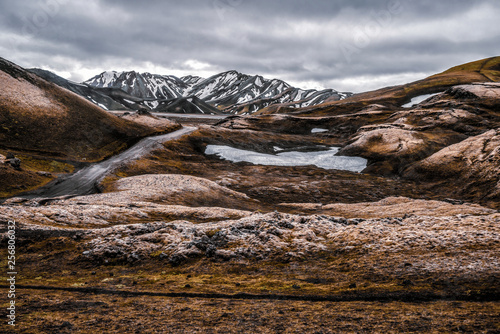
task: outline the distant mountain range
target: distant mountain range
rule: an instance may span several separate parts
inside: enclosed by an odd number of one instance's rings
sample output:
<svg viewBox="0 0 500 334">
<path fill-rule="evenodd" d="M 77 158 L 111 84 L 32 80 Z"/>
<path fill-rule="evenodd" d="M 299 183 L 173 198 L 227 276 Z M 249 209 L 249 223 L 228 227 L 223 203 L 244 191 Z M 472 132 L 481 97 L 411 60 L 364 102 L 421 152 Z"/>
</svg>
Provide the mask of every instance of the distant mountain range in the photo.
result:
<svg viewBox="0 0 500 334">
<path fill-rule="evenodd" d="M 158 112 L 215 114 L 220 113 L 251 114 L 259 110 L 272 105 L 282 105 L 292 108 L 308 107 L 327 102 L 337 101 L 352 95 L 351 93 L 341 93 L 331 89 L 319 91 L 315 90 L 305 90 L 293 87 L 282 80 L 274 79 L 270 80 L 257 75 L 251 76 L 234 71 L 229 71 L 218 74 L 206 79 L 196 76 L 185 76 L 180 78 L 173 76 L 152 74 L 148 73 L 106 71 L 82 83 L 72 82 L 47 71 L 39 69 L 31 69 L 32 72 L 46 79 L 78 94 L 106 110 L 145 110 Z"/>
</svg>

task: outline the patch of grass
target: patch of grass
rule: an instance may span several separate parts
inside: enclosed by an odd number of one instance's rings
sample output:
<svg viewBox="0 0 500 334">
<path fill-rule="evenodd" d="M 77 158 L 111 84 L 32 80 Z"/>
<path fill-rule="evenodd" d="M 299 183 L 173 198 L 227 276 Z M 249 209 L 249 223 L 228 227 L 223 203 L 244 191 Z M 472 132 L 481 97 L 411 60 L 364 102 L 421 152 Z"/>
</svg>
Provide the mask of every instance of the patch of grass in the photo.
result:
<svg viewBox="0 0 500 334">
<path fill-rule="evenodd" d="M 0 198 L 10 197 L 28 191 L 33 190 L 46 184 L 50 182 L 54 178 L 41 176 L 36 173 L 32 171 L 22 170 L 19 171 L 9 166 L 4 166 L 0 165 Z"/>
<path fill-rule="evenodd" d="M 217 234 L 221 229 L 215 229 L 213 230 L 207 231 L 206 234 L 209 238 L 211 238 Z"/>
<path fill-rule="evenodd" d="M 74 166 L 68 163 L 55 160 L 52 160 L 44 158 L 40 158 L 33 156 L 22 154 L 17 156 L 22 162 L 23 168 L 33 171 L 43 171 L 53 173 L 71 173 L 75 170 Z"/>
</svg>

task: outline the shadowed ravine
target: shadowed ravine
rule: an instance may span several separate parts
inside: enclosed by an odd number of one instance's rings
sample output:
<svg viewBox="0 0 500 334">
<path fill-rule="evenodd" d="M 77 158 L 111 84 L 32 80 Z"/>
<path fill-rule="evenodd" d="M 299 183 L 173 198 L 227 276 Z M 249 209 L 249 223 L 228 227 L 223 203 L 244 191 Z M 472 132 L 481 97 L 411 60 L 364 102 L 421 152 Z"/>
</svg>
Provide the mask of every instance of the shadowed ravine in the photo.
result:
<svg viewBox="0 0 500 334">
<path fill-rule="evenodd" d="M 127 150 L 107 160 L 88 166 L 69 176 L 55 181 L 35 191 L 26 194 L 19 197 L 30 198 L 50 198 L 64 196 L 74 196 L 91 194 L 97 192 L 97 184 L 106 175 L 122 164 L 139 158 L 147 154 L 163 142 L 176 139 L 194 131 L 197 127 L 183 127 L 182 129 L 166 134 L 144 138 L 136 144 Z"/>
</svg>

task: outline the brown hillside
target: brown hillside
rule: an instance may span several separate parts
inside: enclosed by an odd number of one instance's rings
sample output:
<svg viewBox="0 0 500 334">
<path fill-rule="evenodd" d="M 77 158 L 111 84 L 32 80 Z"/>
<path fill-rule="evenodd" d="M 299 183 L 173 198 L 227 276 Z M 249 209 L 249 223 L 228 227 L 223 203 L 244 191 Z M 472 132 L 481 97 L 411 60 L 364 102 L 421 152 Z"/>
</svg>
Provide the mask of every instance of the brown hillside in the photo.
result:
<svg viewBox="0 0 500 334">
<path fill-rule="evenodd" d="M 16 169 L 8 164 L 0 163 L 0 197 L 5 197 L 36 188 L 49 182 L 58 174 L 71 172 L 75 164 L 83 161 L 88 162 L 101 160 L 122 150 L 142 137 L 158 132 L 170 131 L 178 126 L 168 122 L 159 126 L 151 122 L 142 124 L 112 115 L 77 95 L 43 79 L 0 57 L 0 154 L 5 156 L 10 152 L 21 160 L 21 169 Z"/>
<path fill-rule="evenodd" d="M 477 82 L 493 82 L 500 81 L 500 57 L 493 57 L 461 65 L 451 68 L 443 72 L 418 81 L 407 84 L 384 88 L 373 91 L 357 94 L 343 100 L 325 103 L 321 105 L 306 108 L 296 109 L 275 105 L 261 111 L 262 114 L 285 113 L 316 116 L 321 116 L 336 115 L 355 112 L 371 104 L 380 104 L 390 107 L 398 107 L 408 102 L 414 97 L 421 95 L 441 92 L 452 86 Z"/>
<path fill-rule="evenodd" d="M 109 114 L 103 110 L 73 93 L 54 84 L 50 83 L 12 63 L 0 58 L 0 148 L 4 150 L 24 151 L 74 160 L 99 160 L 122 148 L 127 143 L 154 132 L 148 127 L 130 122 Z"/>
</svg>

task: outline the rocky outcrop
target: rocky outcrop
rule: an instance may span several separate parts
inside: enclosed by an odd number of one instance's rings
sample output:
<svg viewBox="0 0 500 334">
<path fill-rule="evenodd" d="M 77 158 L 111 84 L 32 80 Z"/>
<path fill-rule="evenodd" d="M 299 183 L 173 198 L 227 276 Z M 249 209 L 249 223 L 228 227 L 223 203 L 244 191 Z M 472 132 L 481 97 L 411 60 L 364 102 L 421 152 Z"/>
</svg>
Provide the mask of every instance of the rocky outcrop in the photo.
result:
<svg viewBox="0 0 500 334">
<path fill-rule="evenodd" d="M 371 164 L 366 171 L 382 174 L 398 174 L 411 163 L 424 159 L 446 147 L 460 142 L 470 136 L 475 136 L 491 129 L 500 126 L 500 116 L 496 110 L 500 103 L 500 83 L 476 83 L 475 84 L 455 86 L 409 109 L 401 109 L 391 115 L 381 124 L 374 124 L 360 127 L 356 134 L 352 136 L 349 144 L 341 150 L 339 154 L 361 156 L 370 160 Z"/>
<path fill-rule="evenodd" d="M 497 203 L 500 199 L 500 176 L 498 172 L 500 169 L 500 129 L 495 129 L 482 134 L 478 136 L 474 136 L 454 145 L 447 147 L 408 168 L 403 174 L 407 177 L 416 179 L 419 178 L 424 178 L 432 180 L 436 180 L 453 184 L 457 191 L 465 194 L 469 193 L 475 199 L 486 199 Z"/>
<path fill-rule="evenodd" d="M 461 85 L 455 86 L 446 91 L 447 94 L 458 100 L 471 100 L 482 106 L 490 107 L 499 106 L 500 104 L 500 82 L 487 82 L 485 83 L 474 83 L 466 85 Z"/>
<path fill-rule="evenodd" d="M 326 216 L 299 216 L 275 213 L 257 214 L 238 220 L 199 225 L 183 222 L 145 224 L 121 226 L 89 231 L 86 237 L 87 241 L 83 246 L 82 259 L 101 262 L 119 259 L 130 262 L 143 261 L 152 256 L 157 256 L 172 265 L 178 265 L 190 259 L 205 257 L 222 260 L 275 260 L 286 262 L 301 260 L 324 253 L 343 252 L 398 253 L 412 252 L 412 265 L 419 270 L 449 272 L 461 275 L 473 270 L 476 275 L 482 272 L 497 270 L 499 261 L 492 252 L 474 251 L 473 245 L 477 245 L 479 249 L 493 245 L 500 241 L 495 223 L 498 216 L 486 216 L 479 220 L 473 217 L 459 216 L 440 218 L 425 216 L 415 216 L 407 218 L 391 218 L 372 220 L 350 220 Z M 440 250 L 452 251 L 469 250 L 459 255 L 460 259 L 440 256 L 436 256 Z"/>
<path fill-rule="evenodd" d="M 21 160 L 18 158 L 13 155 L 15 154 L 10 153 L 9 152 L 3 161 L 3 163 L 7 164 L 11 166 L 15 169 L 17 170 L 21 170 Z"/>
<path fill-rule="evenodd" d="M 326 204 L 326 205 L 311 203 L 281 203 L 279 207 L 300 209 L 306 212 L 320 212 L 326 215 L 349 218 L 363 218 L 398 217 L 400 218 L 414 215 L 421 216 L 426 216 L 441 217 L 459 215 L 473 215 L 478 216 L 495 214 L 496 210 L 486 208 L 476 204 L 465 203 L 451 199 L 445 199 L 444 201 L 428 200 L 420 200 L 403 197 L 388 197 L 384 199 L 376 202 L 367 202 L 348 204 L 344 203 Z"/>
<path fill-rule="evenodd" d="M 206 224 L 194 224 L 187 220 L 155 221 L 150 223 L 120 224 L 111 227 L 75 230 L 48 226 L 41 219 L 35 224 L 26 223 L 23 216 L 19 216 L 18 224 L 25 231 L 49 231 L 56 236 L 58 231 L 78 235 L 79 245 L 75 259 L 80 262 L 88 261 L 94 264 L 115 263 L 140 263 L 158 260 L 166 266 L 177 266 L 189 261 L 206 258 L 216 261 L 257 261 L 302 262 L 327 256 L 334 256 L 350 254 L 360 259 L 369 258 L 376 262 L 386 258 L 390 253 L 391 263 L 401 265 L 390 269 L 392 273 L 402 271 L 419 275 L 433 273 L 452 274 L 456 277 L 476 277 L 498 273 L 499 259 L 493 250 L 500 241 L 498 227 L 498 214 L 478 216 L 465 214 L 442 216 L 416 215 L 396 218 L 352 219 L 322 215 L 299 216 L 274 212 L 266 214 L 257 213 L 249 214 L 239 219 L 216 221 Z M 42 208 L 25 207 L 24 210 L 36 212 Z M 409 261 L 408 254 L 412 254 L 410 268 L 403 264 Z M 0 212 L 5 215 L 5 207 L 0 206 Z"/>
<path fill-rule="evenodd" d="M 403 123 L 419 127 L 426 130 L 435 129 L 445 129 L 454 131 L 469 136 L 477 135 L 492 128 L 496 128 L 500 126 L 500 118 L 497 111 L 500 106 L 500 83 L 474 83 L 474 84 L 454 86 L 442 93 L 437 95 L 432 98 L 421 103 L 412 109 L 400 111 L 391 117 L 394 123 Z"/>
<path fill-rule="evenodd" d="M 445 132 L 440 133 L 419 131 L 410 126 L 389 124 L 377 126 L 369 126 L 361 128 L 358 134 L 353 138 L 351 143 L 340 150 L 339 154 L 343 155 L 360 156 L 369 159 L 371 164 L 365 171 L 375 172 L 379 174 L 397 174 L 400 168 L 411 162 L 419 160 L 426 157 L 442 148 L 458 141 L 461 137 L 455 133 Z"/>
</svg>

